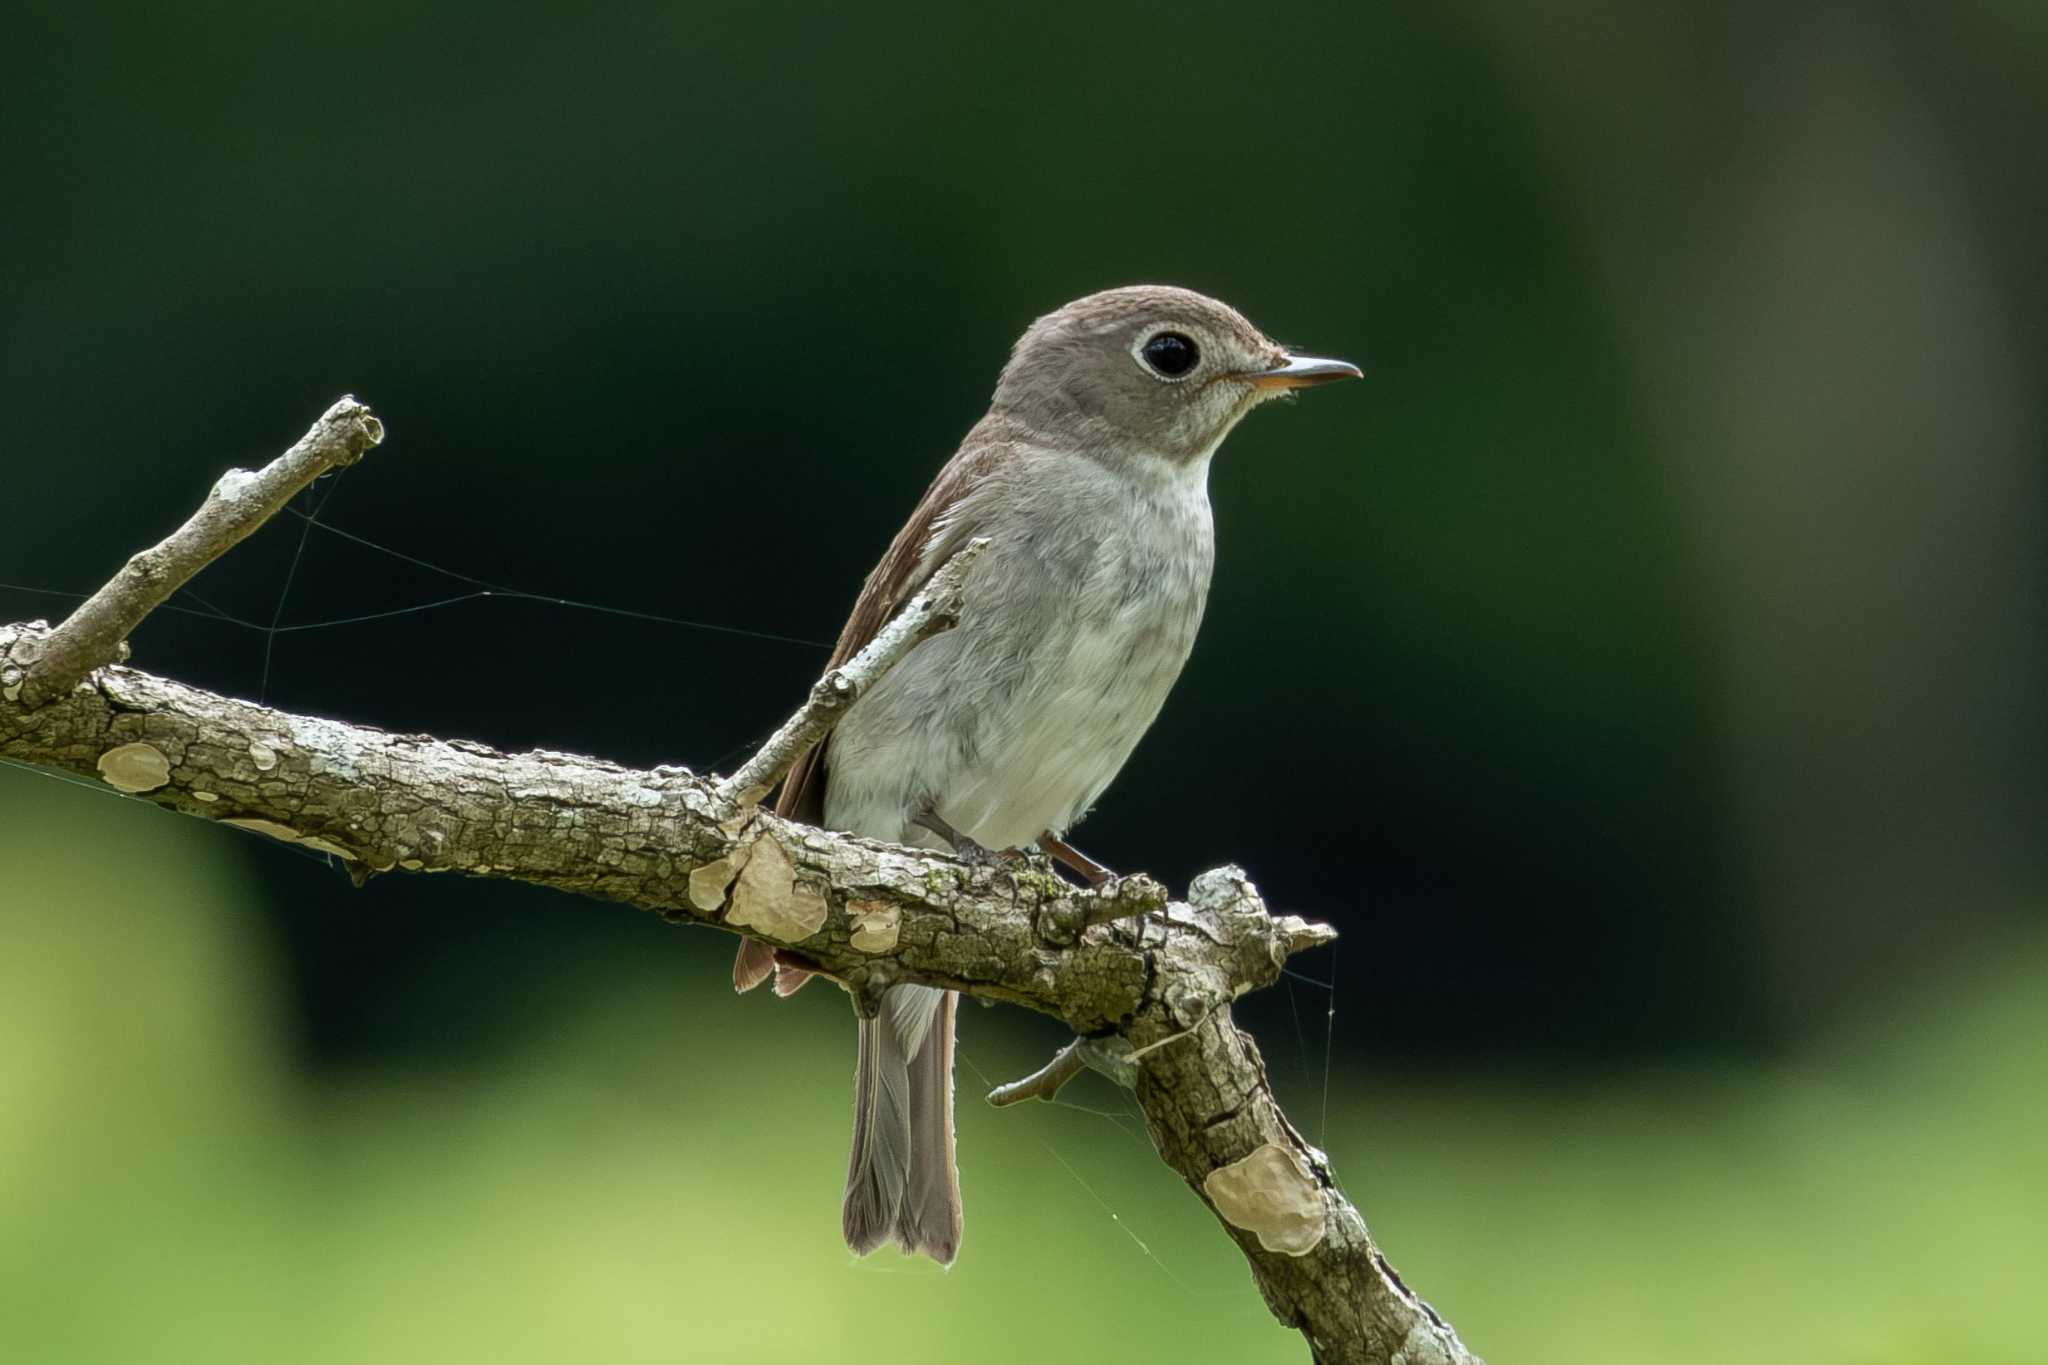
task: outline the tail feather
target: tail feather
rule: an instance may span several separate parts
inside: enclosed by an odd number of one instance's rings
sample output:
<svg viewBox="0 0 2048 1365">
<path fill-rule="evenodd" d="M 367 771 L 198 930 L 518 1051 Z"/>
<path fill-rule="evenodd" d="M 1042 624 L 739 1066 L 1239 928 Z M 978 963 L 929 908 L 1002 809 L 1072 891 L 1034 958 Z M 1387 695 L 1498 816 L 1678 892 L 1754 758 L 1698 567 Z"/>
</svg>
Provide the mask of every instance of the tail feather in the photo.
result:
<svg viewBox="0 0 2048 1365">
<path fill-rule="evenodd" d="M 909 1175 L 904 1232 L 916 1238 L 908 1249 L 926 1253 L 942 1264 L 950 1264 L 956 1254 L 962 1230 L 962 1208 L 956 1162 L 953 1079 L 956 995 L 947 991 L 912 1067 L 912 1107 L 913 1158 Z"/>
<path fill-rule="evenodd" d="M 892 990 L 876 1018 L 861 1022 L 859 1064 L 856 1075 L 855 1126 L 843 1207 L 843 1230 L 849 1248 L 862 1255 L 891 1240 L 908 1253 L 928 1255 L 945 1265 L 957 1254 L 962 1224 L 952 1117 L 955 993 L 906 985 Z"/>
<path fill-rule="evenodd" d="M 843 1230 L 849 1248 L 863 1256 L 894 1237 L 905 1201 L 910 1143 L 908 1068 L 895 1035 L 884 1018 L 861 1020 L 856 1085 L 854 1134 L 842 1212 Z"/>
<path fill-rule="evenodd" d="M 736 955 L 733 970 L 734 987 L 737 992 L 745 993 L 760 985 L 776 968 L 773 946 L 756 939 L 743 937 Z"/>
<path fill-rule="evenodd" d="M 778 963 L 775 969 L 774 994 L 780 998 L 786 998 L 793 994 L 810 980 L 816 974 L 810 971 L 783 963 Z"/>
</svg>

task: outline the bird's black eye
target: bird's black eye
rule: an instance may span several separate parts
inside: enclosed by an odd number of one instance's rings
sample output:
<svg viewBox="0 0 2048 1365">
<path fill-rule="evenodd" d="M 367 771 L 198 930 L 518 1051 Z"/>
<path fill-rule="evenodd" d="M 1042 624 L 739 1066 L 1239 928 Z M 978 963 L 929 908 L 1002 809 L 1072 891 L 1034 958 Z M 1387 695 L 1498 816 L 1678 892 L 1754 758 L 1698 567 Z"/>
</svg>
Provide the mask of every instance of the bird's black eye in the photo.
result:
<svg viewBox="0 0 2048 1365">
<path fill-rule="evenodd" d="M 1141 348 L 1141 355 L 1153 369 L 1163 376 L 1177 378 L 1186 374 L 1198 363 L 1199 354 L 1194 342 L 1188 336 L 1175 332 L 1163 332 L 1150 337 Z"/>
</svg>

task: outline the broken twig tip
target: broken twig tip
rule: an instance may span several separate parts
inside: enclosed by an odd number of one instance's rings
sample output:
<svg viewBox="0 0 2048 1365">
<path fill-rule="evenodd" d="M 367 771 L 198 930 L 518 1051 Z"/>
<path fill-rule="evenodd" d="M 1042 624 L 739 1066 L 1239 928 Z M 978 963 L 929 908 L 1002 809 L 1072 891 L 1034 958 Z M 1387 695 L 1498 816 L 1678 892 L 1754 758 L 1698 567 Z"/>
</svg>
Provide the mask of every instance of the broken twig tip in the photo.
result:
<svg viewBox="0 0 2048 1365">
<path fill-rule="evenodd" d="M 987 1094 L 987 1102 L 993 1107 L 1007 1107 L 1030 1099 L 1053 1100 L 1063 1086 L 1087 1067 L 1082 1052 L 1082 1041 L 1077 1038 L 1065 1046 L 1043 1067 L 1025 1078 L 996 1087 Z"/>
<path fill-rule="evenodd" d="M 1330 925 L 1307 921 L 1294 915 L 1275 917 L 1275 928 L 1288 956 L 1333 943 L 1339 938 L 1338 931 Z"/>
</svg>

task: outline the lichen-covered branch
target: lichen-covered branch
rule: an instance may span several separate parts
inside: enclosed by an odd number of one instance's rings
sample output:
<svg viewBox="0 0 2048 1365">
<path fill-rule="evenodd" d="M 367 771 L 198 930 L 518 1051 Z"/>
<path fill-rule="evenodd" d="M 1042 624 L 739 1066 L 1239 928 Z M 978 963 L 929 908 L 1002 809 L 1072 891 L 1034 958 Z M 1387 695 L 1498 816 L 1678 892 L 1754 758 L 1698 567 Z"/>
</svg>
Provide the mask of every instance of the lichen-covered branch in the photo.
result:
<svg viewBox="0 0 2048 1365">
<path fill-rule="evenodd" d="M 334 854 L 360 882 L 382 872 L 455 873 L 517 880 L 634 906 L 675 922 L 741 931 L 796 953 L 845 985 L 865 1011 L 898 981 L 938 985 L 1048 1013 L 1077 1035 L 1076 1056 L 1133 1084 L 1158 1153 L 1211 1209 L 1242 1250 L 1271 1311 L 1307 1337 L 1317 1361 L 1385 1365 L 1470 1365 L 1474 1360 L 1447 1324 L 1400 1283 L 1319 1153 L 1294 1129 L 1275 1101 L 1256 1045 L 1230 1018 L 1236 997 L 1275 981 L 1288 955 L 1333 939 L 1329 928 L 1269 913 L 1250 882 L 1233 867 L 1203 874 L 1181 902 L 1142 874 L 1075 889 L 1037 860 L 974 869 L 946 856 L 792 824 L 757 805 L 761 776 L 787 766 L 779 751 L 727 782 L 676 768 L 637 769 L 544 749 L 522 753 L 277 711 L 115 665 L 39 696 L 24 685 L 62 632 L 37 621 L 0 626 L 0 757 L 90 777 L 162 807 Z M 134 598 L 106 619 L 127 620 Z"/>
</svg>

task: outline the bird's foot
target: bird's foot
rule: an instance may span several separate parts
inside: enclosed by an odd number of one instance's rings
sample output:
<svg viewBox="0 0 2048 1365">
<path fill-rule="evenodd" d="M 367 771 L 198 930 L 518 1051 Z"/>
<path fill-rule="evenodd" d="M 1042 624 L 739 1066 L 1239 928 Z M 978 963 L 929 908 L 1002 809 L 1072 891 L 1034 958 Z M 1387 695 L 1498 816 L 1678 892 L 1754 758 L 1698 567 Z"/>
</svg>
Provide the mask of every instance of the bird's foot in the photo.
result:
<svg viewBox="0 0 2048 1365">
<path fill-rule="evenodd" d="M 1028 859 L 1030 855 L 1026 850 L 1016 849 L 991 850 L 967 834 L 953 827 L 939 815 L 932 801 L 927 797 L 910 817 L 910 823 L 930 831 L 948 842 L 955 857 L 971 867 L 992 869 L 1013 866 Z"/>
<path fill-rule="evenodd" d="M 1097 862 L 1052 833 L 1048 831 L 1038 839 L 1038 848 L 1050 859 L 1080 876 L 1089 888 L 1099 887 L 1116 875 L 1110 868 Z"/>
<path fill-rule="evenodd" d="M 954 848 L 955 856 L 970 866 L 978 868 L 1000 868 L 1015 865 L 1026 857 L 1022 850 L 1014 849 L 993 850 L 964 835 Z"/>
</svg>

